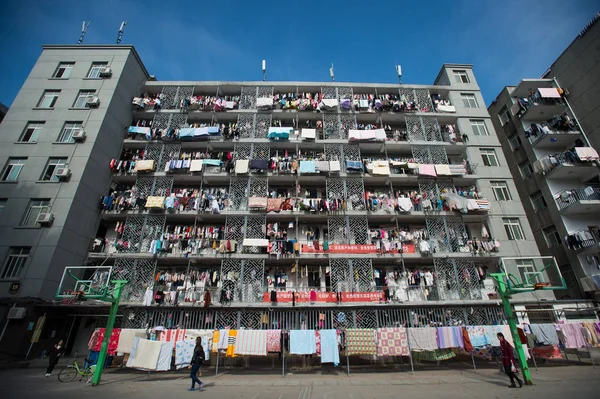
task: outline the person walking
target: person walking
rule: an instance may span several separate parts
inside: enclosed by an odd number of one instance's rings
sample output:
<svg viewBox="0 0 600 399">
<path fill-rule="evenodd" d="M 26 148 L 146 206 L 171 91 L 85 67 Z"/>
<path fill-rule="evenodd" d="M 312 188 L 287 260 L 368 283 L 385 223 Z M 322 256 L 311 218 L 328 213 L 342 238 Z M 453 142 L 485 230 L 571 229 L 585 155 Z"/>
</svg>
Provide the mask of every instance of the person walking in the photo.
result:
<svg viewBox="0 0 600 399">
<path fill-rule="evenodd" d="M 50 376 L 60 357 L 64 353 L 64 348 L 63 341 L 61 340 L 56 344 L 48 351 L 46 355 L 49 360 L 49 365 L 46 372 L 46 377 Z"/>
<path fill-rule="evenodd" d="M 515 359 L 513 353 L 513 349 L 502 333 L 498 333 L 497 336 L 499 340 L 500 344 L 502 358 L 502 362 L 505 372 L 510 379 L 511 383 L 512 384 L 507 387 L 512 388 L 516 388 L 515 379 L 519 385 L 519 389 L 523 386 L 523 382 L 518 377 L 516 374 L 517 370 L 515 364 Z"/>
<path fill-rule="evenodd" d="M 204 385 L 198 378 L 197 374 L 202 364 L 205 359 L 205 354 L 202 345 L 202 338 L 197 336 L 196 341 L 196 345 L 194 349 L 194 353 L 192 357 L 190 368 L 191 368 L 190 377 L 192 380 L 192 386 L 188 391 L 195 391 L 195 385 L 197 382 L 199 386 L 198 391 L 201 391 Z"/>
</svg>

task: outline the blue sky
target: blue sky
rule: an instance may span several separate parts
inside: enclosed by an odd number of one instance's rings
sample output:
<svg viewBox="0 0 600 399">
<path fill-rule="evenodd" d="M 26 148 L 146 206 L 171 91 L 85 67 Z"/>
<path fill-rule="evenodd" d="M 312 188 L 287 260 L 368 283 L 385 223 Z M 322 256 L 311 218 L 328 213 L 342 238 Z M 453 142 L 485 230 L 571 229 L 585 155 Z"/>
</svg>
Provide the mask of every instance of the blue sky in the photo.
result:
<svg viewBox="0 0 600 399">
<path fill-rule="evenodd" d="M 92 21 L 85 39 L 85 44 L 114 43 L 121 20 L 128 20 L 122 44 L 134 44 L 147 68 L 161 80 L 261 80 L 260 61 L 267 58 L 267 80 L 323 81 L 329 79 L 328 67 L 334 62 L 337 81 L 396 83 L 394 64 L 403 64 L 403 83 L 431 84 L 443 63 L 471 63 L 488 105 L 504 86 L 517 83 L 522 77 L 537 78 L 545 71 L 600 8 L 597 0 L 515 0 L 491 1 L 483 0 L 377 1 L 304 1 L 291 0 L 231 1 L 128 1 L 122 0 L 76 1 L 57 0 L 51 1 L 4 0 L 0 21 L 0 102 L 10 105 L 40 53 L 42 44 L 74 44 L 78 40 L 83 19 Z"/>
</svg>

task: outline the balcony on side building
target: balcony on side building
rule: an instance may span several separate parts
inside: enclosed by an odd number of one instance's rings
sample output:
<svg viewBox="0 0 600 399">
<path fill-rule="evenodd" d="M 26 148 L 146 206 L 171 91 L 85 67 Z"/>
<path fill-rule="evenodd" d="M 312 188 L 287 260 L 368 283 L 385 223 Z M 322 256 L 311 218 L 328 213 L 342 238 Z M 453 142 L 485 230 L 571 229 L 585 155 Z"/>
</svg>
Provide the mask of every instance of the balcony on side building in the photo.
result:
<svg viewBox="0 0 600 399">
<path fill-rule="evenodd" d="M 598 159 L 598 154 L 592 147 L 575 147 L 573 151 L 566 151 L 542 156 L 532 165 L 535 172 L 543 175 L 548 179 L 567 179 L 581 181 L 586 181 L 595 177 L 598 173 L 598 168 L 595 163 Z"/>
<path fill-rule="evenodd" d="M 533 123 L 524 131 L 533 148 L 561 150 L 568 147 L 578 140 L 582 138 L 581 132 L 575 121 L 567 115 L 555 115 L 547 121 L 542 123 Z"/>
<path fill-rule="evenodd" d="M 600 189 L 589 187 L 584 188 L 578 188 L 563 190 L 555 195 L 555 201 L 559 210 L 564 214 L 596 214 L 600 212 Z"/>
<path fill-rule="evenodd" d="M 522 120 L 531 121 L 544 121 L 555 115 L 561 114 L 566 111 L 566 104 L 563 99 L 561 90 L 556 88 L 552 79 L 538 79 L 534 80 L 522 80 L 511 94 L 516 100 L 519 105 L 515 114 L 519 116 Z"/>
<path fill-rule="evenodd" d="M 583 250 L 587 248 L 597 247 L 600 241 L 600 235 L 598 231 L 594 230 L 583 229 L 578 231 L 572 232 L 567 235 L 565 244 L 568 249 L 575 251 L 579 251 Z"/>
</svg>

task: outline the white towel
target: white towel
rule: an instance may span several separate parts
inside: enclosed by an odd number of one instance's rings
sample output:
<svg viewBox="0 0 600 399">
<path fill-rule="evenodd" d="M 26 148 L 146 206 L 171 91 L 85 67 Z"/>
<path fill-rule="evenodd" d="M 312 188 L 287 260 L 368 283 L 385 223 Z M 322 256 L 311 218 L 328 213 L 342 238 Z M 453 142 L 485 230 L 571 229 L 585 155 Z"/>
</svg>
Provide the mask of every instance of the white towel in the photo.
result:
<svg viewBox="0 0 600 399">
<path fill-rule="evenodd" d="M 190 164 L 190 171 L 192 172 L 196 171 L 200 171 L 202 170 L 203 160 L 192 160 Z"/>
<path fill-rule="evenodd" d="M 435 168 L 437 175 L 451 175 L 452 173 L 450 169 L 449 165 L 445 164 L 438 164 L 440 165 L 435 165 Z"/>
<path fill-rule="evenodd" d="M 219 338 L 218 349 L 226 350 L 228 345 L 229 331 L 229 329 L 223 329 L 219 331 Z"/>
<path fill-rule="evenodd" d="M 330 172 L 340 172 L 341 168 L 340 163 L 339 161 L 330 161 Z"/>
<path fill-rule="evenodd" d="M 235 169 L 235 173 L 238 174 L 243 174 L 248 173 L 249 169 L 249 160 L 237 160 L 236 162 Z"/>
<path fill-rule="evenodd" d="M 132 348 L 135 337 L 146 338 L 146 329 L 122 329 L 120 334 L 117 348 L 117 352 L 124 353 L 131 353 Z"/>
</svg>

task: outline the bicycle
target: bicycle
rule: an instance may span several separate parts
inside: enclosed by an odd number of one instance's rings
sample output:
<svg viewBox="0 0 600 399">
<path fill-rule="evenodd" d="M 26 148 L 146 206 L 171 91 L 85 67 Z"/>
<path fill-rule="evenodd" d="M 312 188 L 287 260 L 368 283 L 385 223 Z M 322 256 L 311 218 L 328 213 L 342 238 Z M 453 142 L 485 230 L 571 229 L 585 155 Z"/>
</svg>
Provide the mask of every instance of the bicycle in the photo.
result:
<svg viewBox="0 0 600 399">
<path fill-rule="evenodd" d="M 72 364 L 68 365 L 59 372 L 58 377 L 59 381 L 64 382 L 70 382 L 74 380 L 79 374 L 80 378 L 80 382 L 83 378 L 87 378 L 86 383 L 90 383 L 95 371 L 96 365 L 91 365 L 87 357 L 84 361 L 84 366 L 82 370 L 75 359 Z"/>
</svg>

